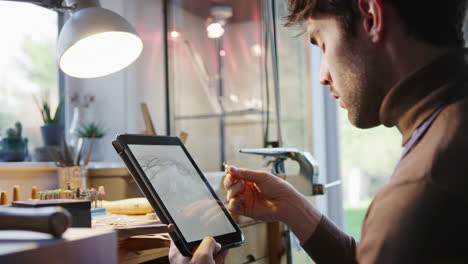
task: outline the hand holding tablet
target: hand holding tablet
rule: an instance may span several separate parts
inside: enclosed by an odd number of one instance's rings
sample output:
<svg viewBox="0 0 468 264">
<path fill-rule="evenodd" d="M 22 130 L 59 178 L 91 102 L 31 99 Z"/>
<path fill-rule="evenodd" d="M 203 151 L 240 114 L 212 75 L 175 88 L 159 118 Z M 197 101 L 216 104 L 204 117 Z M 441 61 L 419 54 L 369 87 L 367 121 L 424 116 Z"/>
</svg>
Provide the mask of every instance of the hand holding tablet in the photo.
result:
<svg viewBox="0 0 468 264">
<path fill-rule="evenodd" d="M 229 251 L 225 250 L 221 250 L 221 245 L 214 240 L 213 238 L 207 237 L 201 243 L 194 253 L 192 258 L 184 257 L 178 250 L 174 243 L 171 243 L 169 254 L 169 259 L 170 263 L 185 264 L 219 264 L 224 263 L 224 259 Z"/>
</svg>

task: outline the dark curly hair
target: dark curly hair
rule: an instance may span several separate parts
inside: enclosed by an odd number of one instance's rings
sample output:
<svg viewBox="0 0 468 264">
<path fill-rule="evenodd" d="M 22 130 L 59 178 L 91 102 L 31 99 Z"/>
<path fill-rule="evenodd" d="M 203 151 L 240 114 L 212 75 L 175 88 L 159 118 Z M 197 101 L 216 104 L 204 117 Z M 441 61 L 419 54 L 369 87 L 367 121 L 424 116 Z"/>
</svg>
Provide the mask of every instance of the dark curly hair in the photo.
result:
<svg viewBox="0 0 468 264">
<path fill-rule="evenodd" d="M 421 40 L 436 46 L 464 46 L 463 28 L 465 20 L 467 0 L 382 0 L 393 6 L 401 19 L 406 26 L 408 33 L 416 39 Z M 330 15 L 338 18 L 342 25 L 345 32 L 351 35 L 355 34 L 357 20 L 360 16 L 357 4 L 359 0 L 288 0 L 289 15 L 286 17 L 287 21 L 286 26 L 290 26 L 302 23 L 309 18 L 321 15 Z"/>
</svg>

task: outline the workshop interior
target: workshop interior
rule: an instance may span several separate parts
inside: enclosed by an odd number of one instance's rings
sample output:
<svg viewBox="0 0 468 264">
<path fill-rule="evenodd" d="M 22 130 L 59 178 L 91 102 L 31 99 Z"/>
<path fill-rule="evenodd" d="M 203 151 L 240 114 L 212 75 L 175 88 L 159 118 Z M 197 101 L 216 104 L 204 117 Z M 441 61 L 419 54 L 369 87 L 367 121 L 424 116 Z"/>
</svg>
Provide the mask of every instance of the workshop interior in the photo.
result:
<svg viewBox="0 0 468 264">
<path fill-rule="evenodd" d="M 287 181 L 312 202 L 339 227 L 359 238 L 362 219 L 373 195 L 386 181 L 401 152 L 399 131 L 379 128 L 371 132 L 362 132 L 348 125 L 345 110 L 340 110 L 319 81 L 320 51 L 312 46 L 302 27 L 284 27 L 288 4 L 283 0 L 1 0 L 0 8 L 0 143 L 0 263 L 167 263 L 170 241 L 168 226 L 163 223 L 112 144 L 119 134 L 178 137 L 202 172 L 221 202 L 226 203 L 226 192 L 222 184 L 226 164 L 269 172 Z M 233 214 L 233 218 L 245 237 L 245 244 L 229 251 L 225 263 L 289 264 L 313 262 L 301 248 L 299 242 L 285 225 L 277 222 L 264 222 Z"/>
</svg>

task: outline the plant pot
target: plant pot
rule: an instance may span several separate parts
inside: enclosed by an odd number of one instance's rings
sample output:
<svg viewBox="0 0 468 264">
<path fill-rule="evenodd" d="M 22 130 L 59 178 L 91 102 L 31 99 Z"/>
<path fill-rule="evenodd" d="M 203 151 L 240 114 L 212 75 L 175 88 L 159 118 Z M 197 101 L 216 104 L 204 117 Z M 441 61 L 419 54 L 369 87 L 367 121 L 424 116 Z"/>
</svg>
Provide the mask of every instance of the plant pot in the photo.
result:
<svg viewBox="0 0 468 264">
<path fill-rule="evenodd" d="M 16 137 L 12 138 L 2 138 L 0 145 L 0 160 L 7 162 L 19 162 L 24 161 L 28 154 L 28 148 L 27 144 L 28 142 L 27 138 Z"/>
<path fill-rule="evenodd" d="M 49 123 L 40 127 L 42 139 L 45 146 L 56 146 L 60 145 L 61 139 L 61 128 L 59 124 L 53 123 Z"/>
<path fill-rule="evenodd" d="M 62 151 L 60 146 L 41 146 L 35 148 L 33 154 L 33 160 L 39 162 L 43 162 L 54 161 L 54 160 L 51 155 L 51 152 L 54 153 Z"/>
</svg>

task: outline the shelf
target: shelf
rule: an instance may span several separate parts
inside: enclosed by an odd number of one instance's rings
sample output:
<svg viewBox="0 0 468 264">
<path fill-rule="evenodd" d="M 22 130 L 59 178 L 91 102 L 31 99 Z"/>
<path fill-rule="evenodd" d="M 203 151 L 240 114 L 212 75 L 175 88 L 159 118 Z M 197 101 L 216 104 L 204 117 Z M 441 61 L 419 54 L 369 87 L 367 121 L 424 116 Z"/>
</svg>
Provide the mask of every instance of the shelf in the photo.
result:
<svg viewBox="0 0 468 264">
<path fill-rule="evenodd" d="M 226 112 L 223 114 L 214 114 L 212 113 L 208 114 L 192 115 L 180 116 L 173 118 L 176 120 L 200 119 L 212 118 L 229 117 L 237 116 L 252 115 L 266 115 L 267 113 L 266 111 L 255 109 L 245 109 L 247 110 L 234 111 Z"/>
<path fill-rule="evenodd" d="M 0 162 L 0 173 L 7 172 L 9 173 L 14 172 L 52 172 L 56 172 L 57 168 L 53 162 Z M 90 176 L 100 176 L 111 172 L 113 176 L 115 174 L 124 176 L 125 175 L 129 175 L 126 168 L 124 164 L 120 162 L 91 162 L 88 167 L 90 172 Z"/>
</svg>

